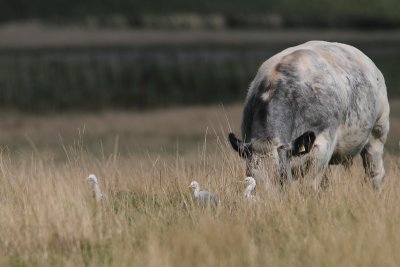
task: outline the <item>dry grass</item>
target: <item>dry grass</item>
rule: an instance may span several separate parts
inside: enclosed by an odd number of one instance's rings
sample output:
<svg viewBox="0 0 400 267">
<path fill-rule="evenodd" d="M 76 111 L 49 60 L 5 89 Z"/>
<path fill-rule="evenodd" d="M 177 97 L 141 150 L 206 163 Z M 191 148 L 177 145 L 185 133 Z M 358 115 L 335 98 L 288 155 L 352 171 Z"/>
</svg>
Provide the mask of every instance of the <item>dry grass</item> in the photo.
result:
<svg viewBox="0 0 400 267">
<path fill-rule="evenodd" d="M 192 107 L 176 109 L 158 110 L 149 112 L 137 113 L 111 111 L 99 113 L 83 114 L 76 114 L 30 115 L 15 113 L 0 113 L 0 146 L 15 152 L 24 153 L 31 151 L 32 147 L 40 153 L 54 153 L 57 157 L 64 158 L 64 152 L 60 143 L 71 144 L 75 142 L 83 135 L 85 149 L 97 155 L 113 152 L 116 140 L 120 143 L 119 152 L 123 155 L 130 155 L 142 157 L 145 153 L 170 154 L 175 154 L 177 150 L 187 153 L 197 153 L 197 147 L 202 144 L 206 130 L 214 136 L 216 132 L 221 132 L 221 125 L 227 125 L 227 120 L 233 121 L 234 130 L 238 131 L 241 109 L 240 105 L 225 107 Z"/>
<path fill-rule="evenodd" d="M 242 198 L 243 163 L 229 148 L 223 133 L 228 131 L 224 113 L 218 108 L 196 108 L 129 116 L 123 113 L 77 116 L 71 115 L 48 117 L 41 130 L 32 130 L 33 125 L 40 125 L 41 117 L 20 117 L 21 121 L 10 135 L 19 136 L 27 135 L 33 148 L 16 145 L 18 152 L 4 150 L 0 157 L 0 265 L 5 266 L 400 266 L 400 256 L 397 252 L 400 242 L 399 157 L 395 155 L 387 155 L 385 159 L 387 173 L 385 189 L 379 196 L 364 182 L 362 169 L 358 160 L 348 173 L 341 167 L 332 168 L 330 175 L 331 185 L 326 191 L 315 193 L 296 181 L 287 192 L 279 193 L 259 187 L 256 194 L 264 201 L 257 203 L 246 203 Z M 154 141 L 166 135 L 174 135 L 173 131 L 199 136 L 187 150 L 175 153 L 145 153 L 119 154 L 120 149 L 124 146 L 124 136 L 119 139 L 119 148 L 110 146 L 99 154 L 84 145 L 87 138 L 99 138 L 108 136 L 115 141 L 114 133 L 133 135 L 139 143 L 154 131 Z M 202 209 L 196 206 L 187 187 L 192 179 L 219 195 L 222 205 L 218 210 Z M 72 127 L 76 133 L 82 122 L 86 125 L 86 134 L 72 142 L 59 143 L 56 148 L 36 146 L 36 140 L 46 139 L 61 132 L 69 140 L 68 132 Z M 92 172 L 96 173 L 108 198 L 101 203 L 95 203 L 85 177 Z M 176 122 L 162 134 L 151 128 L 147 118 L 161 123 Z M 238 125 L 237 106 L 226 112 L 235 116 L 234 125 Z M 53 156 L 58 149 L 63 150 L 63 156 Z M 126 126 L 131 118 L 136 126 Z M 110 114 L 119 115 L 106 120 Z M 204 121 L 195 119 L 204 115 Z"/>
</svg>

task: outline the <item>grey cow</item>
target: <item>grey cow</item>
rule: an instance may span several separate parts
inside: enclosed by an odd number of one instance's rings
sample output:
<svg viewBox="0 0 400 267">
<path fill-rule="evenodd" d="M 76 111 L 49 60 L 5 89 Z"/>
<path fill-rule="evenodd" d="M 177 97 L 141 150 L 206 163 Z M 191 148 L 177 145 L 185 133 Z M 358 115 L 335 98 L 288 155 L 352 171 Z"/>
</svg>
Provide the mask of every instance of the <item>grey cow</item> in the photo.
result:
<svg viewBox="0 0 400 267">
<path fill-rule="evenodd" d="M 229 139 L 233 148 L 246 159 L 246 176 L 254 176 L 259 168 L 261 158 L 268 155 L 272 158 L 282 184 L 286 180 L 291 181 L 295 170 L 301 175 L 309 174 L 313 169 L 312 182 L 313 186 L 317 187 L 326 179 L 325 170 L 329 164 L 343 164 L 349 166 L 354 156 L 361 154 L 365 171 L 375 188 L 380 189 L 383 183 L 385 173 L 382 159 L 384 146 L 389 128 L 389 106 L 384 78 L 381 72 L 367 56 L 357 49 L 349 45 L 319 41 L 311 41 L 280 52 L 263 63 L 250 86 L 244 105 L 241 128 L 243 141 L 237 139 L 233 133 L 229 133 Z"/>
</svg>

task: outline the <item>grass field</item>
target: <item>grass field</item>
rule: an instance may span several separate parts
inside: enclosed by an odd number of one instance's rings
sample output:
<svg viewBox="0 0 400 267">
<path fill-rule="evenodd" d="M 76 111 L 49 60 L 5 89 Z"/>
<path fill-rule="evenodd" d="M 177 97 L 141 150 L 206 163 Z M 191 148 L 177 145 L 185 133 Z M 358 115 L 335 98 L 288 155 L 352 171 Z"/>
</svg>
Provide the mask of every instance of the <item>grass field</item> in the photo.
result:
<svg viewBox="0 0 400 267">
<path fill-rule="evenodd" d="M 398 103 L 392 102 L 392 128 L 388 144 L 390 153 L 385 154 L 386 180 L 384 192 L 378 196 L 364 180 L 360 160 L 347 172 L 341 167 L 332 168 L 329 174 L 331 185 L 325 192 L 312 192 L 300 182 L 294 182 L 287 192 L 281 193 L 259 186 L 256 194 L 263 200 L 258 203 L 248 203 L 242 199 L 244 172 L 243 163 L 224 140 L 230 128 L 238 132 L 241 105 L 225 107 L 198 107 L 137 113 L 106 111 L 100 114 L 24 115 L 13 113 L 1 113 L 0 140 L 2 150 L 0 157 L 0 266 L 399 266 L 400 226 L 400 195 L 398 138 L 400 129 Z M 188 185 L 194 179 L 221 197 L 221 206 L 216 210 L 199 208 L 193 201 Z M 94 201 L 90 186 L 84 178 L 94 172 L 108 197 L 99 204 Z"/>
</svg>

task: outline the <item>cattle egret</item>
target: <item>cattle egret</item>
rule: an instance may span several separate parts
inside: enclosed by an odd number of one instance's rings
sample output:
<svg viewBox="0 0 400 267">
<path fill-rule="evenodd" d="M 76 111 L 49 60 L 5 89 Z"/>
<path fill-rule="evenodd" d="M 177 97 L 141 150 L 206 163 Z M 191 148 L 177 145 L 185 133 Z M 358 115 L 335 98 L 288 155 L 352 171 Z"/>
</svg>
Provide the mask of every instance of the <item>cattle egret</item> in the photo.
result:
<svg viewBox="0 0 400 267">
<path fill-rule="evenodd" d="M 103 192 L 102 194 L 100 187 L 98 183 L 97 177 L 93 174 L 91 174 L 87 177 L 87 181 L 88 180 L 92 183 L 94 195 L 97 202 L 98 200 L 98 202 L 105 198 L 105 196 Z"/>
<path fill-rule="evenodd" d="M 192 181 L 189 187 L 193 189 L 194 195 L 194 196 L 200 204 L 205 205 L 207 205 L 210 201 L 213 205 L 217 206 L 219 202 L 219 198 L 210 192 L 206 191 L 200 191 L 200 186 L 198 182 L 196 181 Z"/>
<path fill-rule="evenodd" d="M 247 186 L 244 192 L 244 197 L 247 199 L 255 200 L 255 196 L 252 193 L 256 186 L 256 182 L 254 178 L 250 176 L 245 178 L 245 182 L 247 183 Z"/>
</svg>

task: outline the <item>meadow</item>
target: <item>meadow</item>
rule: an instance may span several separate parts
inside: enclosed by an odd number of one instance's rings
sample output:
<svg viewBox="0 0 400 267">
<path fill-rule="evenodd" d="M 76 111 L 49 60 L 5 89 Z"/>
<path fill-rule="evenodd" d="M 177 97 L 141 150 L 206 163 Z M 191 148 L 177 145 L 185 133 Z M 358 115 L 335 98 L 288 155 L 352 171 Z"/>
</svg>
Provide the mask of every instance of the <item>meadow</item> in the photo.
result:
<svg viewBox="0 0 400 267">
<path fill-rule="evenodd" d="M 284 193 L 259 185 L 256 194 L 262 201 L 255 204 L 243 200 L 244 164 L 228 145 L 225 135 L 232 130 L 238 133 L 241 105 L 178 108 L 143 112 L 105 111 L 96 113 L 36 114 L 31 115 L 15 112 L 1 112 L 0 117 L 0 266 L 7 266 L 399 266 L 400 218 L 399 149 L 398 145 L 400 104 L 392 100 L 392 127 L 385 156 L 386 176 L 385 186 L 382 194 L 376 194 L 365 179 L 359 157 L 349 172 L 341 167 L 332 167 L 329 173 L 330 185 L 326 190 L 318 192 L 310 190 L 300 181 L 295 181 Z M 219 209 L 204 209 L 196 205 L 188 186 L 192 180 L 198 180 L 201 186 L 214 192 L 222 199 Z M 94 200 L 90 185 L 86 178 L 91 173 L 95 173 L 107 198 L 98 203 Z"/>
<path fill-rule="evenodd" d="M 0 29 L 0 155 L 0 266 L 343 266 L 400 266 L 400 256 L 397 252 L 400 242 L 399 168 L 400 102 L 393 99 L 399 96 L 400 80 L 397 73 L 399 32 L 279 31 L 197 31 L 83 30 L 67 28 L 11 29 L 6 27 Z M 242 101 L 249 83 L 262 61 L 284 48 L 311 39 L 337 40 L 356 45 L 374 60 L 385 76 L 391 101 L 391 128 L 385 153 L 386 179 L 385 187 L 381 195 L 374 192 L 365 180 L 359 157 L 350 171 L 338 166 L 329 170 L 330 185 L 325 191 L 313 192 L 301 181 L 295 181 L 284 193 L 259 183 L 256 194 L 262 200 L 252 204 L 243 199 L 244 162 L 229 147 L 225 136 L 231 131 L 238 133 L 242 106 L 236 103 Z M 221 198 L 219 209 L 203 209 L 197 205 L 188 186 L 192 180 L 197 180 L 204 189 L 209 189 Z M 96 174 L 107 197 L 99 203 L 95 201 L 91 187 L 86 178 L 91 173 Z"/>
</svg>

